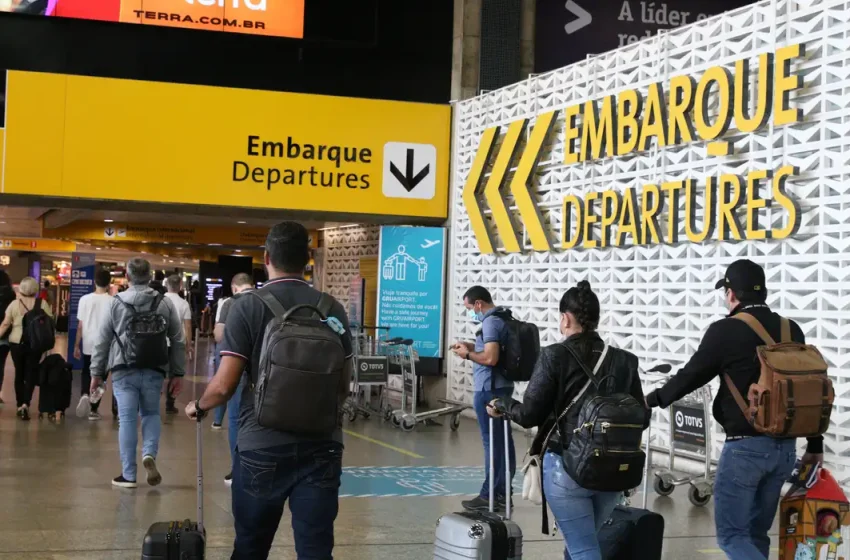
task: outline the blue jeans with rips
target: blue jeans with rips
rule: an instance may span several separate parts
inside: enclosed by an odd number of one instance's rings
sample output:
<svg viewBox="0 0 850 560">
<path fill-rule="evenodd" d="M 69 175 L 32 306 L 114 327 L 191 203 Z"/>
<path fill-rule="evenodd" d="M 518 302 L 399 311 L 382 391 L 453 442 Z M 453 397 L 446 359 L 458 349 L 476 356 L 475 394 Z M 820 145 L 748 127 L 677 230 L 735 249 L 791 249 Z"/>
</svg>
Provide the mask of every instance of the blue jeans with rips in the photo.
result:
<svg viewBox="0 0 850 560">
<path fill-rule="evenodd" d="M 120 371 L 120 375 L 113 376 L 113 390 L 118 402 L 119 426 L 119 446 L 122 465 L 122 474 L 126 480 L 137 481 L 137 476 L 138 419 L 141 415 L 142 449 L 142 456 L 157 456 L 161 430 L 160 401 L 164 380 L 163 374 L 154 370 L 132 369 Z"/>
</svg>

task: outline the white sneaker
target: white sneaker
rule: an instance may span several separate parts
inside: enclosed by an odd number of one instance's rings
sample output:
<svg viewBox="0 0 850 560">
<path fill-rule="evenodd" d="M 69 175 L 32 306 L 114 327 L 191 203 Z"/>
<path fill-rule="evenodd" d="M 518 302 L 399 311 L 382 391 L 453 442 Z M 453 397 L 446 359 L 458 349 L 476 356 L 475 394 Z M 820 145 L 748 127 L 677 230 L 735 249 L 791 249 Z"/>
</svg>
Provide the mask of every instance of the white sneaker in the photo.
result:
<svg viewBox="0 0 850 560">
<path fill-rule="evenodd" d="M 162 482 L 162 478 L 157 468 L 154 457 L 148 455 L 144 457 L 142 462 L 147 474 L 147 481 L 150 486 L 157 486 Z"/>
<path fill-rule="evenodd" d="M 134 481 L 130 481 L 126 480 L 123 476 L 119 476 L 112 480 L 112 485 L 116 487 L 125 488 L 131 488 L 129 489 L 137 488 L 137 483 Z"/>
<path fill-rule="evenodd" d="M 91 403 L 89 395 L 86 394 L 81 397 L 76 408 L 76 416 L 80 418 L 86 417 L 90 413 L 91 409 Z"/>
<path fill-rule="evenodd" d="M 223 425 L 214 423 L 211 425 L 211 429 L 214 431 L 220 431 L 222 430 L 222 426 Z"/>
<path fill-rule="evenodd" d="M 91 421 L 97 421 L 102 419 L 101 415 L 97 412 L 91 411 L 88 415 L 88 420 Z"/>
</svg>

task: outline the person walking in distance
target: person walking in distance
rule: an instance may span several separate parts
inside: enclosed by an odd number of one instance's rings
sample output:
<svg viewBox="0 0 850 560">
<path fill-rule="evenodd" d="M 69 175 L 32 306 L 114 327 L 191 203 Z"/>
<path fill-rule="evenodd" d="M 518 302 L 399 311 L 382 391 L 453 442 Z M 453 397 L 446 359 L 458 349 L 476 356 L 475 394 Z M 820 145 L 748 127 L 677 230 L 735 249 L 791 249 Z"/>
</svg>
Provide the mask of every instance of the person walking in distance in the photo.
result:
<svg viewBox="0 0 850 560">
<path fill-rule="evenodd" d="M 331 560 L 334 546 L 334 522 L 337 515 L 343 449 L 340 412 L 349 390 L 352 360 L 352 343 L 343 306 L 330 296 L 318 292 L 302 279 L 309 260 L 308 232 L 301 224 L 285 221 L 273 227 L 266 238 L 264 257 L 269 279 L 262 289 L 238 295 L 229 308 L 221 349 L 221 365 L 200 399 L 185 408 L 191 419 L 230 400 L 244 377 L 253 384 L 266 379 L 262 396 L 253 389 L 243 391 L 239 416 L 239 433 L 233 469 L 232 504 L 236 536 L 231 560 L 266 560 L 288 500 L 291 512 L 297 558 Z M 255 396 L 262 407 L 255 410 Z"/>
<path fill-rule="evenodd" d="M 781 340 L 783 318 L 768 308 L 764 268 L 750 260 L 738 260 L 731 264 L 714 288 L 723 290 L 728 316 L 710 325 L 697 351 L 686 365 L 662 387 L 646 396 L 648 406 L 666 408 L 679 399 L 712 381 L 716 376 L 723 376 L 713 406 L 715 420 L 724 428 L 726 439 L 717 469 L 714 490 L 716 531 L 719 546 L 730 560 L 751 560 L 768 559 L 770 552 L 770 538 L 768 533 L 774 521 L 783 485 L 792 473 L 796 460 L 796 440 L 770 437 L 758 432 L 741 410 L 728 384 L 732 382 L 740 394 L 747 396 L 750 385 L 759 380 L 760 370 L 757 348 L 766 343 L 748 322 L 753 319 L 775 340 Z M 817 464 L 823 461 L 823 436 L 808 438 L 807 451 L 803 457 L 803 464 Z M 793 342 L 804 343 L 805 337 L 800 327 L 790 320 L 790 337 Z"/>
<path fill-rule="evenodd" d="M 151 269 L 149 261 L 136 257 L 126 264 L 130 287 L 112 299 L 102 322 L 100 334 L 93 351 L 91 366 L 91 393 L 103 384 L 107 370 L 113 374 L 113 388 L 118 398 L 119 418 L 119 446 L 123 473 L 111 481 L 114 486 L 134 489 L 137 485 L 137 470 L 138 418 L 141 414 L 143 466 L 146 472 L 148 485 L 157 486 L 162 480 L 156 464 L 161 429 L 160 398 L 166 371 L 169 377 L 168 388 L 175 395 L 181 390 L 186 358 L 184 325 L 172 302 L 149 287 Z"/>
<path fill-rule="evenodd" d="M 0 316 L 5 317 L 5 313 L 9 306 L 17 299 L 9 277 L 5 271 L 0 270 Z M 10 351 L 10 346 L 7 335 L 0 339 L 0 395 L 2 391 L 6 361 Z M 0 407 L 4 404 L 2 398 L 0 398 Z"/>
<path fill-rule="evenodd" d="M 452 346 L 452 351 L 461 359 L 471 361 L 474 375 L 474 407 L 478 420 L 483 443 L 485 462 L 485 479 L 479 495 L 474 499 L 462 502 L 464 508 L 471 511 L 485 511 L 489 509 L 489 499 L 490 423 L 486 405 L 496 398 L 507 399 L 513 395 L 514 385 L 502 375 L 499 365 L 501 348 L 506 344 L 508 335 L 506 323 L 499 315 L 505 308 L 495 306 L 489 291 L 482 286 L 474 286 L 467 291 L 463 298 L 463 303 L 470 318 L 481 326 L 476 335 L 475 342 L 459 342 Z M 504 468 L 495 468 L 496 510 L 503 511 L 510 496 L 504 496 L 506 485 Z M 512 481 L 516 466 L 515 449 L 509 422 L 509 444 L 510 476 Z M 493 441 L 500 442 L 504 439 L 503 431 L 506 423 L 497 421 L 494 425 Z M 494 450 L 494 460 L 496 465 L 505 465 L 504 448 L 498 444 Z"/>
<path fill-rule="evenodd" d="M 94 421 L 102 419 L 99 413 L 100 398 L 92 400 L 89 392 L 91 385 L 91 364 L 93 350 L 100 334 L 101 324 L 112 299 L 109 293 L 109 288 L 111 281 L 111 274 L 106 269 L 98 269 L 95 274 L 95 292 L 84 295 L 80 298 L 77 315 L 78 323 L 74 348 L 74 358 L 82 361 L 81 390 L 81 397 L 76 409 L 77 417 L 83 417 L 87 415 L 89 420 Z M 117 416 L 117 410 L 115 406 L 115 398 L 113 394 L 113 416 Z"/>
<path fill-rule="evenodd" d="M 53 317 L 49 304 L 37 296 L 39 289 L 38 281 L 31 277 L 26 277 L 21 280 L 18 290 L 18 299 L 7 307 L 4 320 L 0 326 L 0 339 L 8 334 L 11 354 L 15 368 L 15 389 L 17 404 L 17 416 L 22 420 L 26 421 L 30 419 L 29 409 L 33 393 L 38 380 L 38 370 L 41 354 L 31 350 L 23 339 L 24 333 L 24 316 L 38 305 L 48 316 Z"/>
<path fill-rule="evenodd" d="M 167 291 L 165 295 L 172 303 L 177 311 L 178 315 L 182 321 L 184 332 L 187 364 L 191 362 L 193 356 L 192 335 L 192 316 L 190 306 L 179 294 L 182 289 L 182 280 L 179 275 L 175 274 L 168 277 L 165 281 Z M 179 412 L 175 405 L 176 397 L 171 391 L 166 391 L 166 412 L 170 414 L 175 414 Z"/>
<path fill-rule="evenodd" d="M 235 461 L 238 434 L 240 406 L 244 382 L 244 375 L 242 380 L 239 384 L 234 394 L 226 404 L 216 408 L 216 415 L 213 426 L 214 430 L 217 422 L 220 429 L 226 411 L 228 422 L 228 435 L 232 461 Z M 221 303 L 217 315 L 214 335 L 217 346 L 222 345 L 224 340 L 225 325 L 232 305 L 237 298 L 254 289 L 252 279 L 247 273 L 239 273 L 234 276 L 230 286 L 234 296 Z M 225 484 L 229 486 L 232 484 L 232 470 L 224 478 Z"/>
</svg>

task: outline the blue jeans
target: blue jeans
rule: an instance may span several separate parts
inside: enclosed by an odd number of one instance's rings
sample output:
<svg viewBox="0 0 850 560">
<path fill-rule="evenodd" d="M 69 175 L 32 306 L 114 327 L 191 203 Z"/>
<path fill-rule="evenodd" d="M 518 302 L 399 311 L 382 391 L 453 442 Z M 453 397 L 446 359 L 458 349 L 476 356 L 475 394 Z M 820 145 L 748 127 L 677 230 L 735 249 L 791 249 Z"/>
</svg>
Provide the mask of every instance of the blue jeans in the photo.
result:
<svg viewBox="0 0 850 560">
<path fill-rule="evenodd" d="M 714 490 L 716 530 L 719 546 L 730 560 L 747 560 L 768 559 L 770 550 L 770 539 L 768 535 L 777 511 L 783 484 L 790 476 L 796 460 L 796 439 L 781 440 L 768 437 L 753 437 L 746 439 L 726 442 L 723 448 L 716 475 Z"/>
<path fill-rule="evenodd" d="M 489 477 L 490 469 L 490 418 L 486 411 L 486 405 L 495 398 L 507 399 L 513 395 L 513 388 L 504 388 L 494 391 L 482 391 L 474 393 L 474 407 L 479 423 L 484 449 L 485 480 L 480 491 L 480 497 L 489 501 L 490 483 Z M 504 499 L 506 490 L 504 444 L 504 426 L 508 425 L 509 441 L 510 473 L 511 485 L 516 469 L 516 457 L 510 422 L 497 418 L 494 422 L 494 435 L 495 489 L 494 493 L 497 501 Z"/>
<path fill-rule="evenodd" d="M 243 388 L 245 383 L 243 378 L 239 383 L 235 392 L 227 403 L 228 419 L 228 434 L 232 461 L 235 461 L 237 441 L 239 428 L 239 417 Z"/>
<path fill-rule="evenodd" d="M 610 517 L 616 505 L 621 502 L 622 492 L 602 492 L 584 489 L 577 484 L 565 471 L 561 457 L 548 451 L 543 458 L 543 483 L 546 499 L 566 543 L 564 556 L 565 560 L 602 560 L 598 536 L 599 530 Z"/>
<path fill-rule="evenodd" d="M 122 467 L 122 474 L 126 480 L 136 481 L 137 472 L 138 418 L 141 414 L 142 448 L 142 456 L 157 456 L 161 430 L 160 407 L 160 399 L 163 387 L 164 377 L 161 373 L 150 370 L 122 370 L 120 376 L 113 378 L 113 390 L 118 400 L 119 426 L 119 444 Z"/>
<path fill-rule="evenodd" d="M 227 409 L 229 403 L 232 402 L 232 398 L 231 400 L 224 404 L 219 406 L 214 409 L 214 413 L 213 424 L 218 425 L 222 425 Z M 213 372 L 217 373 L 220 361 L 218 344 L 215 344 L 214 353 L 214 368 Z"/>
<path fill-rule="evenodd" d="M 334 546 L 334 524 L 338 511 L 338 499 L 342 467 L 343 448 L 340 443 L 325 441 L 321 442 L 303 442 L 250 451 L 237 451 L 236 466 L 233 473 L 232 502 L 236 536 L 232 560 L 267 560 L 287 499 L 291 513 L 296 552 L 298 560 L 331 560 Z"/>
</svg>

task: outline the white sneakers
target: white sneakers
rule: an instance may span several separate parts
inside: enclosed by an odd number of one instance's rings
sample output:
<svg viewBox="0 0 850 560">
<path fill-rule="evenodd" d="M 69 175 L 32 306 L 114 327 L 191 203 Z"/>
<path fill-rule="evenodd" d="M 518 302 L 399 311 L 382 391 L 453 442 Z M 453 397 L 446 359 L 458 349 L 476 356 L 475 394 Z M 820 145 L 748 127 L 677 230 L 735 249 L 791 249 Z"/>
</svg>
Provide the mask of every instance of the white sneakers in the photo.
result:
<svg viewBox="0 0 850 560">
<path fill-rule="evenodd" d="M 89 415 L 91 408 L 91 403 L 89 395 L 85 393 L 80 399 L 76 408 L 76 416 L 79 418 L 83 418 Z"/>
<path fill-rule="evenodd" d="M 157 486 L 162 482 L 162 478 L 157 468 L 155 458 L 147 454 L 143 459 L 142 463 L 147 475 L 147 481 L 150 486 Z"/>
</svg>

